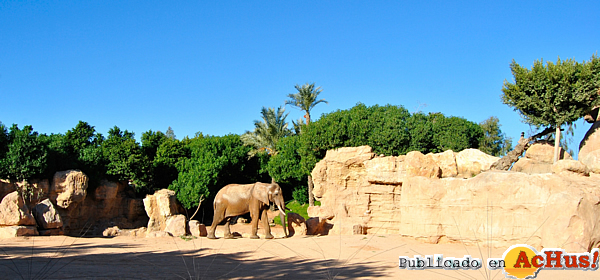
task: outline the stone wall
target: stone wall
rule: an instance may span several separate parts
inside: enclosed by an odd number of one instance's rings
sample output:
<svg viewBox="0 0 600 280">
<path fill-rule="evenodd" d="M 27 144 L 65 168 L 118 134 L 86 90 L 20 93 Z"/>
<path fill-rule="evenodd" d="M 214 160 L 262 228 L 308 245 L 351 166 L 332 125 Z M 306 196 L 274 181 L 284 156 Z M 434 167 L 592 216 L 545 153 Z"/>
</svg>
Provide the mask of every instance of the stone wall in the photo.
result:
<svg viewBox="0 0 600 280">
<path fill-rule="evenodd" d="M 145 211 L 142 199 L 129 196 L 126 191 L 126 183 L 118 182 L 102 181 L 99 186 L 90 193 L 88 189 L 88 176 L 78 170 L 70 170 L 56 173 L 52 180 L 29 180 L 30 184 L 33 188 L 34 194 L 41 193 L 33 197 L 36 198 L 26 202 L 25 209 L 36 209 L 37 226 L 41 234 L 95 235 L 99 235 L 108 227 L 117 226 L 121 228 L 136 228 L 144 226 L 149 222 Z M 12 183 L 5 180 L 0 180 L 0 201 L 10 198 L 9 194 L 16 194 L 16 185 L 21 183 Z M 60 227 L 55 226 L 60 219 Z M 15 224 L 6 226 L 23 226 Z"/>
<path fill-rule="evenodd" d="M 321 203 L 321 208 L 309 210 L 309 215 L 330 217 L 329 223 L 333 225 L 332 233 L 352 234 L 356 228 L 364 228 L 368 234 L 386 233 L 403 235 L 431 243 L 456 242 L 504 247 L 520 243 L 527 243 L 537 247 L 558 247 L 581 250 L 600 243 L 600 227 L 596 228 L 600 218 L 600 191 L 596 189 L 600 182 L 600 175 L 580 171 L 582 163 L 572 160 L 559 161 L 553 169 L 557 173 L 535 174 L 531 175 L 519 172 L 486 171 L 498 158 L 487 155 L 477 150 L 471 149 L 456 153 L 449 151 L 443 153 L 426 155 L 416 152 L 397 157 L 376 157 L 368 146 L 352 148 L 342 148 L 328 152 L 325 158 L 316 165 L 312 173 L 315 186 L 313 193 Z"/>
</svg>

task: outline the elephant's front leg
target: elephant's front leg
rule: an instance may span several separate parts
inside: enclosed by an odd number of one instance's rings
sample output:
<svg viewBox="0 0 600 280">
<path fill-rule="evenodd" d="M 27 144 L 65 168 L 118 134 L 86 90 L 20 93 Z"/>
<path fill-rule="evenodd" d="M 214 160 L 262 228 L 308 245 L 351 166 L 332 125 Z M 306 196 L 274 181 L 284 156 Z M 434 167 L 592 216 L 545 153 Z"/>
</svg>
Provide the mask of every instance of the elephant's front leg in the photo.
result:
<svg viewBox="0 0 600 280">
<path fill-rule="evenodd" d="M 258 222 L 260 214 L 261 213 L 256 213 L 260 211 L 261 210 L 256 210 L 258 211 L 251 211 L 251 225 L 252 227 L 251 232 L 250 239 L 259 239 L 258 235 L 257 234 L 258 226 Z"/>
<path fill-rule="evenodd" d="M 265 228 L 265 239 L 273 239 L 274 237 L 271 233 L 271 231 L 268 219 L 267 210 L 265 209 L 262 210 L 261 220 L 263 221 L 263 225 Z"/>
</svg>

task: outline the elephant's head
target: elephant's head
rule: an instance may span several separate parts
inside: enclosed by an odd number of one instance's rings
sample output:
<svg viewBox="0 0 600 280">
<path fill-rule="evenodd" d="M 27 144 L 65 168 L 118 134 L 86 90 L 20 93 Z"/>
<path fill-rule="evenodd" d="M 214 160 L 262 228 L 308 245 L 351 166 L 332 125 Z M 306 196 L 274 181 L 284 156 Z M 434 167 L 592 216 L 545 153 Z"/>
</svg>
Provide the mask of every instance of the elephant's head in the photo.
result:
<svg viewBox="0 0 600 280">
<path fill-rule="evenodd" d="M 283 196 L 282 191 L 279 185 L 273 180 L 270 184 L 262 183 L 257 183 L 255 184 L 252 192 L 252 196 L 256 198 L 265 204 L 269 205 L 272 201 L 278 208 L 280 213 L 280 217 L 284 230 L 285 235 L 287 238 L 287 233 L 285 221 L 284 217 L 286 216 L 285 211 L 285 202 Z"/>
</svg>

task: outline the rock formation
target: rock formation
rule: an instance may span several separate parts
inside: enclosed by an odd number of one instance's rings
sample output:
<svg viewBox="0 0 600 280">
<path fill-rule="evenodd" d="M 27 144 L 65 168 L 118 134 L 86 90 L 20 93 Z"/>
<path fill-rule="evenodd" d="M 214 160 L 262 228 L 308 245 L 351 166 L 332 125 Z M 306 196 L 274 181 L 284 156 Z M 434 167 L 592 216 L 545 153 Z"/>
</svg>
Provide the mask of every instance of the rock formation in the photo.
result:
<svg viewBox="0 0 600 280">
<path fill-rule="evenodd" d="M 166 231 L 170 233 L 174 236 L 185 235 L 187 231 L 185 226 L 187 225 L 185 216 L 179 214 L 177 201 L 174 191 L 166 189 L 156 191 L 153 195 L 148 195 L 143 200 L 145 210 L 149 218 L 147 229 L 148 233 L 156 231 Z"/>
<path fill-rule="evenodd" d="M 452 174 L 451 153 L 432 155 L 417 155 L 418 161 L 407 161 L 405 157 L 375 157 L 367 146 L 328 151 L 326 157 L 316 165 L 312 173 L 315 186 L 314 194 L 322 206 L 309 209 L 309 217 L 327 216 L 327 212 L 334 218 L 324 221 L 320 217 L 318 223 L 330 224 L 332 233 L 338 234 L 383 233 L 399 234 L 432 243 L 449 242 L 460 242 L 499 247 L 505 247 L 519 243 L 527 243 L 538 248 L 549 247 L 560 247 L 567 250 L 582 251 L 600 244 L 600 227 L 595 226 L 600 222 L 600 175 L 594 174 L 587 176 L 585 165 L 573 160 L 562 160 L 550 166 L 552 173 L 532 175 L 514 171 L 484 171 L 499 159 L 471 149 L 454 154 L 458 177 L 445 178 L 443 174 Z M 435 163 L 439 168 L 442 164 L 420 159 L 424 157 L 445 158 L 445 168 L 440 168 L 442 176 L 435 176 Z M 434 170 L 434 172 L 409 172 L 408 170 Z M 423 167 L 410 166 L 419 163 L 427 166 Z"/>
<path fill-rule="evenodd" d="M 554 157 L 554 145 L 545 141 L 541 141 L 532 145 L 526 150 L 525 155 L 516 162 L 510 170 L 524 173 L 531 174 L 552 173 L 552 169 Z M 559 148 L 559 159 L 571 160 L 573 158 L 560 147 Z"/>
<path fill-rule="evenodd" d="M 8 233 L 1 236 L 9 236 L 13 234 L 38 234 L 47 235 L 66 234 L 79 236 L 84 234 L 91 235 L 101 234 L 106 228 L 117 226 L 124 228 L 136 228 L 147 224 L 148 218 L 145 213 L 142 200 L 130 197 L 125 190 L 126 183 L 104 181 L 89 193 L 88 178 L 84 173 L 78 170 L 70 170 L 56 173 L 51 183 L 46 180 L 29 180 L 28 183 L 34 195 L 24 202 L 21 212 L 28 213 L 30 208 L 35 217 L 29 218 L 33 221 L 30 226 L 34 229 L 10 229 Z M 0 180 L 0 197 L 4 197 L 8 201 L 18 196 L 15 192 L 22 182 L 14 183 L 4 180 Z M 0 212 L 5 211 L 11 212 L 13 216 L 18 212 L 6 205 L 0 207 Z M 16 194 L 6 194 L 10 191 Z"/>
</svg>

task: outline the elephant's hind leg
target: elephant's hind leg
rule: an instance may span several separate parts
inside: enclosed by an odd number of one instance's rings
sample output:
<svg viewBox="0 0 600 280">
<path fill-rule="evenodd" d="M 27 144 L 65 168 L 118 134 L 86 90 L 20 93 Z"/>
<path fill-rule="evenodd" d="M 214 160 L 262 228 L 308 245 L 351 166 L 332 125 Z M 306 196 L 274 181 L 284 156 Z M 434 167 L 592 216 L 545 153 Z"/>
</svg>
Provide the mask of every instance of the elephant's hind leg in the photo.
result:
<svg viewBox="0 0 600 280">
<path fill-rule="evenodd" d="M 210 239 L 217 239 L 215 235 L 216 228 L 220 222 L 224 219 L 224 210 L 219 209 L 215 209 L 213 219 L 209 232 L 208 231 L 207 238 Z"/>
</svg>

